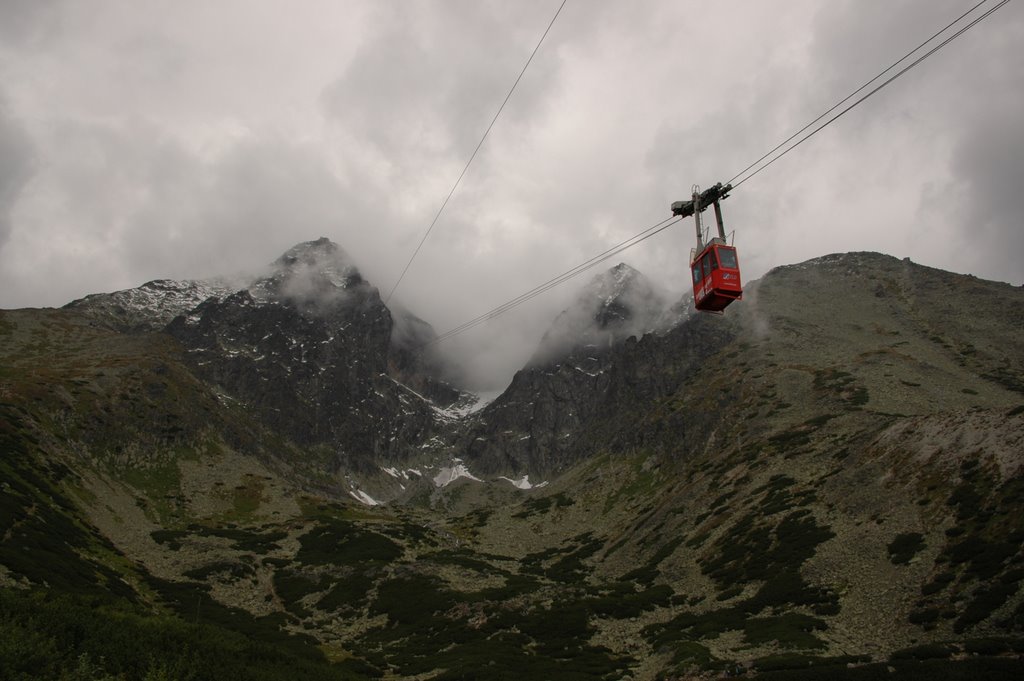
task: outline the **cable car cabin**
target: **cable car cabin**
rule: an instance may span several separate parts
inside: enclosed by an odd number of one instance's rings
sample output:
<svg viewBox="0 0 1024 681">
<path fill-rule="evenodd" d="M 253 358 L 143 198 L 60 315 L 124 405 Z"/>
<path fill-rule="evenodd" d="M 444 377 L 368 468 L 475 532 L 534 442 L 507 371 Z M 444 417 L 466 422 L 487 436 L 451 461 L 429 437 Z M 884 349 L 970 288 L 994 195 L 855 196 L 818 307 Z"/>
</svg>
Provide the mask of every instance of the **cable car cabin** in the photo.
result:
<svg viewBox="0 0 1024 681">
<path fill-rule="evenodd" d="M 732 302 L 742 297 L 742 289 L 736 249 L 725 244 L 724 240 L 714 239 L 691 261 L 691 270 L 693 278 L 693 292 L 696 309 L 704 311 L 720 312 Z"/>
</svg>

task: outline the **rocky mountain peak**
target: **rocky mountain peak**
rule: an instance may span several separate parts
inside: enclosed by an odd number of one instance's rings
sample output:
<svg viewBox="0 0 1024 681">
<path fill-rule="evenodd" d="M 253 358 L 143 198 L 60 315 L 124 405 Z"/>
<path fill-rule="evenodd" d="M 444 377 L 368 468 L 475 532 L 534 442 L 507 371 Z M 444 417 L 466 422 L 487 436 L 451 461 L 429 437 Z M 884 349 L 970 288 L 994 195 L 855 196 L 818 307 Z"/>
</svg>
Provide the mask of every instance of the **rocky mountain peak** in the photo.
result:
<svg viewBox="0 0 1024 681">
<path fill-rule="evenodd" d="M 588 344 L 518 372 L 506 392 L 473 414 L 469 402 L 441 403 L 413 352 L 433 331 L 409 311 L 387 309 L 369 284 L 338 289 L 346 303 L 319 310 L 282 297 L 260 301 L 247 284 L 221 292 L 194 282 L 155 281 L 132 290 L 90 298 L 62 310 L 0 310 L 0 532 L 0 598 L 4 639 L 34 643 L 0 655 L 1 665 L 54 678 L 124 674 L 123 669 L 183 669 L 186 677 L 224 668 L 240 678 L 454 678 L 452 659 L 490 678 L 567 678 L 584 669 L 594 678 L 710 678 L 733 669 L 744 678 L 1019 678 L 1024 626 L 1024 336 L 1024 288 L 937 270 L 881 254 L 836 254 L 774 269 L 723 315 L 694 314 L 663 331 L 600 347 L 592 340 L 653 317 L 658 297 L 638 272 L 623 265 L 604 272 L 559 320 L 590 334 Z M 326 240 L 302 245 L 279 267 L 280 281 L 308 269 L 318 276 L 341 256 Z M 163 331 L 135 332 L 136 309 L 158 318 L 189 304 Z M 123 655 L 106 644 L 145 633 Z M 319 657 L 327 649 L 347 651 L 342 663 Z M 193 657 L 197 635 L 210 652 Z M 55 654 L 40 663 L 37 642 Z"/>
<path fill-rule="evenodd" d="M 641 272 L 625 263 L 619 264 L 594 277 L 580 293 L 569 307 L 556 318 L 544 336 L 531 364 L 543 363 L 571 353 L 581 347 L 608 347 L 631 336 L 639 337 L 656 329 L 668 305 L 668 301 Z"/>
<path fill-rule="evenodd" d="M 656 297 L 650 283 L 642 273 L 625 263 L 621 263 L 593 279 L 580 297 L 583 302 L 598 301 L 598 308 L 593 320 L 603 329 L 626 322 L 647 306 L 638 304 Z"/>
<path fill-rule="evenodd" d="M 347 252 L 338 245 L 324 236 L 316 240 L 299 243 L 291 248 L 274 261 L 273 267 L 278 270 L 291 270 L 303 266 L 325 270 L 346 270 L 354 267 L 352 259 Z"/>
<path fill-rule="evenodd" d="M 269 271 L 260 276 L 229 279 L 182 280 L 158 279 L 134 288 L 108 293 L 92 294 L 69 303 L 64 307 L 86 314 L 105 326 L 121 331 L 158 331 L 176 317 L 189 312 L 209 299 L 224 299 L 236 292 L 247 290 L 256 303 L 284 300 L 302 304 L 308 309 L 324 309 L 324 305 L 352 298 L 341 293 L 358 291 L 365 302 L 380 302 L 378 292 L 365 281 L 350 255 L 330 239 L 323 237 L 314 241 L 304 242 L 291 248 L 270 264 Z"/>
<path fill-rule="evenodd" d="M 271 273 L 256 280 L 251 287 L 256 299 L 284 299 L 302 303 L 335 303 L 344 297 L 341 292 L 364 288 L 369 289 L 362 292 L 378 299 L 376 290 L 369 286 L 347 252 L 324 236 L 314 241 L 304 242 L 291 248 L 271 264 Z"/>
<path fill-rule="evenodd" d="M 630 360 L 621 361 L 637 343 L 632 341 L 660 328 L 670 302 L 642 273 L 623 262 L 594 277 L 550 326 L 529 364 L 517 373 L 504 393 L 482 410 L 462 441 L 467 460 L 484 473 L 538 474 L 543 477 L 566 469 L 584 448 L 579 439 L 595 424 L 595 420 L 615 410 L 614 403 L 622 398 L 615 381 L 632 371 Z M 630 379 L 630 390 L 654 394 L 660 387 L 648 377 L 635 376 Z"/>
<path fill-rule="evenodd" d="M 120 331 L 155 331 L 163 328 L 171 319 L 192 309 L 209 298 L 229 295 L 234 289 L 229 281 L 220 279 L 175 281 L 166 278 L 147 282 L 139 287 L 108 293 L 92 294 L 69 303 L 63 307 L 87 315 L 103 326 Z"/>
</svg>

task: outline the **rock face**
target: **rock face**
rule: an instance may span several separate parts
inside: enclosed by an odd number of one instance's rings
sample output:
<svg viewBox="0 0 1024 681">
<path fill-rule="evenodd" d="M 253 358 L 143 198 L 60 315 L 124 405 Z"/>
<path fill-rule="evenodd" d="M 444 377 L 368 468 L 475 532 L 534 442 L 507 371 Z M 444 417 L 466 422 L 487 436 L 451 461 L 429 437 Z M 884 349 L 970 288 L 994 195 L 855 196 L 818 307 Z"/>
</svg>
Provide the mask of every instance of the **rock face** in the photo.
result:
<svg viewBox="0 0 1024 681">
<path fill-rule="evenodd" d="M 221 280 L 191 281 L 153 280 L 139 287 L 111 293 L 92 294 L 68 304 L 63 308 L 85 314 L 103 326 L 117 331 L 136 332 L 160 330 L 175 317 L 188 311 L 209 298 L 226 296 L 235 290 L 229 282 Z"/>
<path fill-rule="evenodd" d="M 393 320 L 388 357 L 388 371 L 389 375 L 424 396 L 440 408 L 445 409 L 472 397 L 465 392 L 456 388 L 448 378 L 452 368 L 446 366 L 433 345 L 438 336 L 432 326 L 407 310 L 396 306 L 391 312 Z"/>
<path fill-rule="evenodd" d="M 582 357 L 599 354 L 632 336 L 639 338 L 648 333 L 661 330 L 659 325 L 668 307 L 668 302 L 663 294 L 656 290 L 643 274 L 623 262 L 593 278 L 577 297 L 573 304 L 559 315 L 546 332 L 528 367 L 538 367 L 548 365 L 570 356 Z"/>
<path fill-rule="evenodd" d="M 593 421 L 621 408 L 624 392 L 645 399 L 670 389 L 674 379 L 640 369 L 664 341 L 652 334 L 676 326 L 686 317 L 638 271 L 622 263 L 595 277 L 549 327 L 528 366 L 518 373 L 504 394 L 479 415 L 457 422 L 444 409 L 469 404 L 473 397 L 446 382 L 446 369 L 430 345 L 437 337 L 432 327 L 407 309 L 385 307 L 376 288 L 364 279 L 348 253 L 325 238 L 295 246 L 275 261 L 264 275 L 245 281 L 155 281 L 131 290 L 89 296 L 66 306 L 117 332 L 139 333 L 164 330 L 181 343 L 197 377 L 257 414 L 262 424 L 301 447 L 320 447 L 328 449 L 334 471 L 366 472 L 404 462 L 426 450 L 465 460 L 484 473 L 545 476 L 556 472 L 581 457 L 580 434 L 594 430 Z"/>
<path fill-rule="evenodd" d="M 421 365 L 405 358 L 406 347 L 391 344 L 395 322 L 375 287 L 369 285 L 343 249 L 325 239 L 298 245 L 273 263 L 271 272 L 243 289 L 224 298 L 211 298 L 169 323 L 167 331 L 184 345 L 198 375 L 257 412 L 261 421 L 302 447 L 322 445 L 331 450 L 335 469 L 369 472 L 383 463 L 401 461 L 434 433 L 439 425 L 433 405 L 398 379 L 404 377 L 424 384 L 437 383 L 436 393 L 441 393 L 441 383 L 420 375 Z M 399 339 L 406 343 L 429 337 L 434 332 L 420 321 L 413 336 Z M 419 321 L 402 320 L 407 327 Z"/>
<path fill-rule="evenodd" d="M 491 473 L 530 474 L 537 478 L 557 473 L 587 454 L 586 442 L 597 432 L 607 432 L 599 423 L 629 410 L 636 401 L 656 398 L 672 388 L 680 376 L 659 357 L 679 342 L 662 323 L 670 317 L 668 299 L 654 288 L 643 275 L 623 262 L 593 279 L 572 304 L 555 319 L 528 365 L 516 374 L 506 392 L 478 414 L 462 444 L 467 459 L 479 470 Z M 702 354 L 697 344 L 691 348 Z"/>
<path fill-rule="evenodd" d="M 938 676 L 1019 678 L 1024 624 L 1024 289 L 944 272 L 870 252 L 834 255 L 772 270 L 724 315 L 689 316 L 682 301 L 665 316 L 682 322 L 638 337 L 625 329 L 632 319 L 658 319 L 658 303 L 638 309 L 602 292 L 607 284 L 643 280 L 621 267 L 599 279 L 553 326 L 536 359 L 494 404 L 461 419 L 427 392 L 448 390 L 421 351 L 434 332 L 410 313 L 388 310 L 341 249 L 323 240 L 294 248 L 258 279 L 205 297 L 196 283 L 165 283 L 79 301 L 69 309 L 0 311 L 0 589 L 9 641 L 44 641 L 43 649 L 71 651 L 53 678 L 115 660 L 108 645 L 83 647 L 82 632 L 150 637 L 128 654 L 197 677 L 225 661 L 185 660 L 203 646 L 173 645 L 181 624 L 152 612 L 176 611 L 207 643 L 251 638 L 259 673 L 276 658 L 286 670 L 266 678 L 463 678 L 578 678 L 705 678 L 730 670 L 786 675 L 921 676 L 923 658 Z M 97 594 L 137 613 L 83 627 Z M 297 668 L 324 650 L 346 652 L 342 667 Z M 41 661 L 35 645 L 11 653 L 24 671 Z M 23 597 L 26 587 L 46 591 L 47 598 Z M 103 668 L 111 677 L 134 665 Z"/>
<path fill-rule="evenodd" d="M 1020 337 L 1006 330 L 1024 323 L 1019 296 L 998 294 L 998 285 L 868 253 L 838 254 L 775 270 L 751 287 L 743 305 L 726 317 L 693 316 L 688 297 L 672 305 L 641 273 L 622 263 L 595 277 L 549 327 L 528 365 L 518 372 L 504 393 L 481 411 L 459 418 L 460 409 L 473 398 L 445 381 L 447 370 L 432 351 L 433 327 L 406 309 L 388 309 L 347 253 L 326 238 L 297 245 L 275 261 L 264 275 L 232 286 L 222 280 L 178 282 L 161 279 L 131 290 L 89 296 L 66 307 L 113 331 L 135 333 L 165 330 L 182 344 L 196 376 L 255 413 L 262 424 L 298 446 L 321 448 L 334 473 L 374 471 L 415 460 L 423 454 L 463 461 L 478 475 L 547 478 L 602 449 L 623 451 L 640 446 L 664 447 L 657 429 L 671 427 L 682 442 L 714 430 L 717 407 L 659 420 L 640 430 L 634 426 L 644 409 L 672 394 L 724 346 L 736 339 L 751 346 L 763 337 L 798 338 L 795 354 L 835 355 L 837 366 L 859 347 L 872 347 L 880 333 L 895 336 L 887 363 L 879 353 L 861 359 L 865 385 L 857 389 L 901 413 L 950 403 L 946 389 L 965 370 L 1015 391 L 1024 383 L 1015 359 L 1020 351 Z M 893 385 L 882 369 L 906 354 L 899 346 L 925 341 L 917 363 L 905 366 L 903 380 Z M 731 389 L 698 396 L 719 406 L 730 400 Z M 979 391 L 972 378 L 964 389 Z M 854 320 L 873 320 L 869 329 Z"/>
</svg>

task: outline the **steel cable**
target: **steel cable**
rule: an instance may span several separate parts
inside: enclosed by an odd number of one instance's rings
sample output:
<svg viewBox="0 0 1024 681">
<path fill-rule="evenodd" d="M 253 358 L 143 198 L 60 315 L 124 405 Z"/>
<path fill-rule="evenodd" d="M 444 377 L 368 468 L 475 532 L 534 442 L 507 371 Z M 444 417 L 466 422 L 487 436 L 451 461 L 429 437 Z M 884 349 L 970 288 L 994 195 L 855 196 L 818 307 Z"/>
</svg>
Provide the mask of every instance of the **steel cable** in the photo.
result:
<svg viewBox="0 0 1024 681">
<path fill-rule="evenodd" d="M 476 156 L 501 113 L 505 107 L 540 47 L 568 0 L 563 0 L 531 54 L 481 138 L 454 184 L 438 210 L 412 255 L 406 264 L 399 277 L 383 302 L 387 304 L 402 281 L 421 249 Z"/>
</svg>

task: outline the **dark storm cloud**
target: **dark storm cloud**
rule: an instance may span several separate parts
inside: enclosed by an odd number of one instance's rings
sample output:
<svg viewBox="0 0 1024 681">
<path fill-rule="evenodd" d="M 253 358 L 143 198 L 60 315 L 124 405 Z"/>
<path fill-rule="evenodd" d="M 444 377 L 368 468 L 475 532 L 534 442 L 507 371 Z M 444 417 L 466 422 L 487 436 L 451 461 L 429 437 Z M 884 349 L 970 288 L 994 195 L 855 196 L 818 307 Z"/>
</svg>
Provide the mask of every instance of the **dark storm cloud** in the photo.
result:
<svg viewBox="0 0 1024 681">
<path fill-rule="evenodd" d="M 308 236 L 335 233 L 339 221 L 359 202 L 346 195 L 314 150 L 271 137 L 242 141 L 211 163 L 171 150 L 161 158 L 151 159 L 148 172 L 156 176 L 147 185 L 157 189 L 130 218 L 132 228 L 123 235 L 124 261 L 132 264 L 134 277 L 153 271 L 176 271 L 188 276 L 206 276 L 233 271 L 262 260 L 267 261 Z"/>
<path fill-rule="evenodd" d="M 9 44 L 32 45 L 43 39 L 50 37 L 59 28 L 60 18 L 58 11 L 66 0 L 3 0 L 0 4 L 0 39 Z"/>
<path fill-rule="evenodd" d="M 549 17 L 546 5 L 513 3 L 487 3 L 465 0 L 437 4 L 385 3 L 377 5 L 369 28 L 375 39 L 362 45 L 341 76 L 325 90 L 323 101 L 327 114 L 341 122 L 351 133 L 377 146 L 383 155 L 398 164 L 426 155 L 431 163 L 452 152 L 465 157 L 473 150 Z M 536 70 L 503 115 L 502 126 L 514 125 L 523 111 L 528 111 L 547 88 L 553 87 L 551 45 L 547 46 L 548 60 L 538 60 Z"/>
<path fill-rule="evenodd" d="M 387 293 L 489 124 L 559 3 L 465 2 L 377 4 L 367 29 L 375 38 L 364 43 L 338 78 L 326 88 L 321 101 L 327 118 L 346 136 L 365 161 L 350 181 L 359 194 L 375 199 L 362 240 L 372 281 Z M 499 120 L 395 297 L 444 331 L 520 293 L 519 287 L 535 285 L 566 267 L 556 255 L 572 247 L 571 234 L 582 219 L 561 207 L 565 202 L 543 203 L 521 195 L 508 202 L 520 180 L 516 155 L 529 153 L 530 138 L 562 84 L 559 46 L 580 29 L 575 20 L 556 25 Z M 485 325 L 475 333 L 468 362 L 466 348 L 460 341 L 445 343 L 439 351 L 459 357 L 484 384 L 494 376 L 505 377 L 527 357 L 557 309 L 532 317 L 518 317 L 518 324 Z M 547 193 L 562 197 L 588 189 L 579 182 L 572 188 L 544 183 Z M 589 20 L 582 8 L 567 7 L 566 14 Z M 538 240 L 547 246 L 541 253 L 523 259 L 524 251 L 536 250 Z M 523 240 L 523 222 L 530 222 L 531 240 Z M 504 181 L 509 168 L 515 172 L 512 185 Z"/>
<path fill-rule="evenodd" d="M 297 242 L 325 235 L 344 242 L 344 224 L 365 223 L 365 193 L 350 194 L 329 171 L 316 149 L 269 135 L 243 137 L 212 159 L 201 157 L 145 125 L 114 130 L 91 127 L 63 131 L 58 142 L 67 148 L 81 150 L 76 163 L 65 166 L 57 177 L 57 193 L 75 204 L 87 203 L 101 181 L 104 187 L 100 195 L 112 199 L 106 211 L 96 206 L 90 216 L 78 216 L 78 231 L 102 235 L 110 250 L 97 256 L 120 267 L 119 279 L 126 287 L 155 276 L 202 277 L 234 273 L 268 263 Z"/>
<path fill-rule="evenodd" d="M 960 272 L 984 272 L 983 276 L 1024 283 L 1024 213 L 1020 205 L 1020 190 L 1024 185 L 1024 75 L 1024 51 L 1006 48 L 1024 43 L 1024 10 L 1011 2 L 865 104 L 865 113 L 832 133 L 844 137 L 852 147 L 872 128 L 880 131 L 906 124 L 928 133 L 928 143 L 945 151 L 941 163 L 949 179 L 921 184 L 919 222 L 905 227 L 925 242 L 935 237 L 934 224 L 947 226 L 948 242 L 926 251 L 939 261 L 943 247 L 963 250 L 958 259 L 943 265 Z M 975 4 L 944 0 L 932 3 L 906 2 L 873 5 L 852 1 L 821 17 L 814 42 L 821 83 L 838 82 L 843 72 L 857 73 L 864 81 L 872 75 L 872 61 L 891 63 Z M 921 178 L 935 172 L 935 168 L 912 168 Z M 974 19 L 995 5 L 991 3 L 968 16 Z"/>
<path fill-rule="evenodd" d="M 982 121 L 959 140 L 953 162 L 958 178 L 951 191 L 960 190 L 964 203 L 959 215 L 969 262 L 984 266 L 985 270 L 1016 284 L 1024 284 L 1024 214 L 1021 191 L 1024 186 L 1024 128 L 1020 125 L 1024 117 L 1024 106 L 1019 105 L 1012 111 L 1008 111 L 994 120 Z"/>
<path fill-rule="evenodd" d="M 298 10 L 275 0 L 224 0 L 220 3 L 0 2 L 0 65 L 10 109 L 0 120 L 2 203 L 7 244 L 0 252 L 0 306 L 59 304 L 92 292 L 138 285 L 147 279 L 199 277 L 260 268 L 296 243 L 327 236 L 349 251 L 368 280 L 385 292 L 391 288 L 560 1 L 382 0 L 310 0 Z M 494 308 L 668 216 L 670 202 L 687 196 L 691 186 L 725 180 L 968 7 L 957 0 L 863 0 L 707 3 L 590 1 L 568 3 L 394 297 L 442 332 Z M 747 280 L 777 266 L 836 251 L 875 250 L 981 276 L 1021 281 L 1019 211 L 1015 202 L 1020 173 L 1022 3 L 1014 3 L 737 191 L 725 205 L 727 230 L 735 232 Z M 532 354 L 545 329 L 597 269 L 443 345 L 482 386 L 504 380 Z M 685 288 L 693 228 L 689 220 L 618 256 L 676 295 Z"/>
<path fill-rule="evenodd" d="M 0 92 L 0 249 L 2 249 L 9 236 L 11 229 L 11 211 L 19 194 L 31 175 L 33 163 L 33 152 L 28 136 L 20 126 L 11 116 Z"/>
<path fill-rule="evenodd" d="M 950 165 L 953 177 L 950 195 L 959 194 L 961 200 L 956 223 L 973 257 L 968 266 L 972 272 L 1024 285 L 1024 213 L 1021 191 L 1024 186 L 1024 91 L 1024 50 L 996 51 L 1000 44 L 1024 45 L 1024 12 L 1018 11 L 1003 17 L 993 45 L 984 36 L 976 36 L 976 46 L 988 67 L 982 73 L 966 65 L 957 69 L 957 79 L 964 83 L 960 105 L 961 115 Z"/>
</svg>

